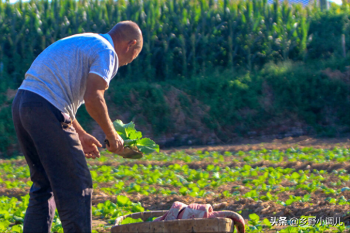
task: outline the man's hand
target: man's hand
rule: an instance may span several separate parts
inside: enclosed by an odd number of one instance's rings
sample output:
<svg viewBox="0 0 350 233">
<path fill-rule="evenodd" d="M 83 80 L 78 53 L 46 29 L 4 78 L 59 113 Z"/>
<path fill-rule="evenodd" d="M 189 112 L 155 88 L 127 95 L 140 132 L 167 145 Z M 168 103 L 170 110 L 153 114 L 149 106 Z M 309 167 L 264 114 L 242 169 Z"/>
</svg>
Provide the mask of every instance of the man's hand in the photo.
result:
<svg viewBox="0 0 350 233">
<path fill-rule="evenodd" d="M 96 158 L 101 156 L 97 147 L 102 147 L 102 146 L 98 140 L 94 137 L 91 135 L 87 133 L 83 134 L 78 136 L 81 142 L 86 159 L 87 158 L 91 158 L 95 159 Z"/>
<path fill-rule="evenodd" d="M 124 150 L 124 145 L 123 147 L 124 142 L 120 135 L 116 133 L 114 137 L 107 137 L 108 141 L 109 141 L 109 145 L 107 144 L 106 146 L 109 151 L 113 153 L 118 154 L 122 153 Z"/>
</svg>

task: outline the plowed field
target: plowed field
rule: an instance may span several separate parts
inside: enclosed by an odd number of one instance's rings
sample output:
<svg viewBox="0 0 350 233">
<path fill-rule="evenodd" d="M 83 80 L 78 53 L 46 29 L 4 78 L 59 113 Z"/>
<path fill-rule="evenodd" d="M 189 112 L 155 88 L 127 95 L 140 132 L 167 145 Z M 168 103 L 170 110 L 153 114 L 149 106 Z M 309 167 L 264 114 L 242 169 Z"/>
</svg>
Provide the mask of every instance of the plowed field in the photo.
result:
<svg viewBox="0 0 350 233">
<path fill-rule="evenodd" d="M 232 210 L 241 214 L 246 220 L 248 232 L 347 232 L 350 221 L 350 145 L 347 139 L 324 140 L 301 137 L 296 139 L 292 138 L 261 143 L 261 142 L 246 141 L 241 144 L 224 146 L 171 149 L 161 151 L 159 154 L 146 155 L 142 160 L 126 160 L 103 151 L 100 159 L 88 161 L 94 183 L 93 206 L 93 228 L 95 232 L 108 232 L 116 217 L 133 212 L 169 209 L 174 201 L 180 201 L 189 204 L 194 202 L 212 204 L 216 210 Z M 9 160 L 0 160 L 0 232 L 21 232 L 23 219 L 28 201 L 28 192 L 31 185 L 29 171 L 23 158 L 19 157 Z M 62 227 L 57 214 L 51 229 L 55 232 L 62 232 Z M 291 219 L 298 219 L 298 224 L 292 223 Z"/>
</svg>

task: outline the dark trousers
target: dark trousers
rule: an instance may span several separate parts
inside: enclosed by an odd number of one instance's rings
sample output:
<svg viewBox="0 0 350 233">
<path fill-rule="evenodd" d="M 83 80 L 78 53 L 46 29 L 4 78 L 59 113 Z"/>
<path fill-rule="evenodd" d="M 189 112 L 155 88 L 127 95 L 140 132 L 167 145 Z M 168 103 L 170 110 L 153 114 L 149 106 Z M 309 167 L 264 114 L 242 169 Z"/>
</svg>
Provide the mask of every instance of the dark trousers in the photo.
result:
<svg viewBox="0 0 350 233">
<path fill-rule="evenodd" d="M 23 90 L 18 90 L 12 105 L 12 112 L 13 120 L 19 144 L 30 169 L 30 174 L 33 184 L 30 190 L 30 198 L 24 221 L 24 225 L 23 232 L 50 232 L 56 206 L 61 220 L 64 232 L 91 232 L 92 214 L 91 209 L 92 181 L 90 172 L 87 166 L 86 160 L 77 134 L 69 119 L 50 103 L 40 96 L 32 92 Z"/>
</svg>

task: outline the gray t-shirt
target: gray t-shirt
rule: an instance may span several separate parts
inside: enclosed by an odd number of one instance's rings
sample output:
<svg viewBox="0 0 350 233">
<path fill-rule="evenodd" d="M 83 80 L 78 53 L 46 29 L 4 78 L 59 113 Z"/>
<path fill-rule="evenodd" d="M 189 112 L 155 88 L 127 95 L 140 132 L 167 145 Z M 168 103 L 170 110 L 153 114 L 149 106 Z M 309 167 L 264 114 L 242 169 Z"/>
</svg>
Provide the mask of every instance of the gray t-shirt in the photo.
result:
<svg viewBox="0 0 350 233">
<path fill-rule="evenodd" d="M 68 114 L 74 121 L 77 110 L 83 104 L 87 78 L 89 73 L 95 73 L 104 79 L 108 85 L 111 79 L 116 75 L 119 64 L 117 55 L 114 49 L 113 41 L 108 34 L 83 33 L 64 38 L 54 43 L 44 50 L 35 60 L 25 75 L 25 79 L 19 89 L 27 90 L 35 93 L 41 96 L 47 100 L 62 112 Z"/>
</svg>

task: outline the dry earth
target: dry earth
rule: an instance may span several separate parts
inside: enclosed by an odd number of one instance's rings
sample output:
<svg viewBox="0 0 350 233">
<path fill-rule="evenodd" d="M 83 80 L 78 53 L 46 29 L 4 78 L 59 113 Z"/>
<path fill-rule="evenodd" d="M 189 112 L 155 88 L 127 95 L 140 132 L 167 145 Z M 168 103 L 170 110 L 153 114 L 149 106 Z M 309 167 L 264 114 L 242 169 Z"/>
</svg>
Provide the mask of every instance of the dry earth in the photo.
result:
<svg viewBox="0 0 350 233">
<path fill-rule="evenodd" d="M 257 150 L 265 148 L 266 149 L 275 149 L 284 150 L 293 147 L 297 147 L 301 148 L 308 147 L 328 149 L 331 149 L 335 147 L 339 147 L 350 148 L 350 136 L 348 137 L 327 139 L 323 138 L 315 138 L 308 136 L 302 136 L 298 137 L 289 137 L 281 139 L 268 139 L 264 140 L 256 139 L 242 139 L 233 144 L 227 145 L 202 146 L 182 147 L 171 148 L 162 150 L 160 151 L 168 153 L 173 152 L 179 150 L 183 150 L 188 153 L 192 153 L 198 150 L 207 151 L 241 151 Z"/>
</svg>

